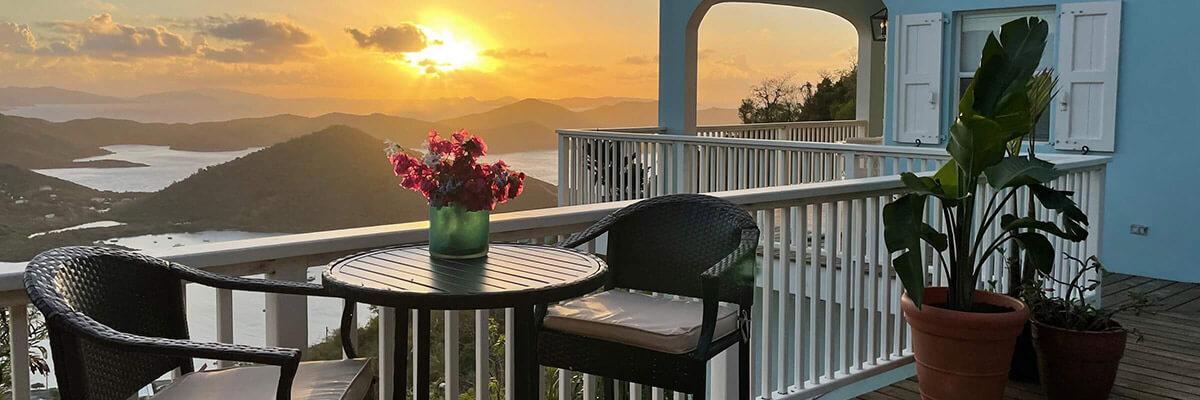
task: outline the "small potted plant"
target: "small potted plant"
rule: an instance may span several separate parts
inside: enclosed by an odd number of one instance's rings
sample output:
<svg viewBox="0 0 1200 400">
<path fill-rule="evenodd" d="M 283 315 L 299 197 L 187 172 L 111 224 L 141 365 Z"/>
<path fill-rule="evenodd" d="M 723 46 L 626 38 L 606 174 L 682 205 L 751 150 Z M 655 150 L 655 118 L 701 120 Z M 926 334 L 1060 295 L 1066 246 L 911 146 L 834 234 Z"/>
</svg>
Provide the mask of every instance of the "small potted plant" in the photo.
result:
<svg viewBox="0 0 1200 400">
<path fill-rule="evenodd" d="M 892 264 L 905 289 L 901 306 L 910 326 L 922 395 L 930 399 L 1002 399 L 1015 343 L 1030 314 L 1026 305 L 1014 297 L 977 290 L 983 265 L 1009 242 L 1017 245 L 1009 257 L 1023 257 L 1026 267 L 1048 272 L 1056 253 L 1046 233 L 1077 242 L 1087 237 L 1087 218 L 1066 192 L 1046 185 L 1061 175 L 1050 162 L 1010 153 L 1008 144 L 1028 133 L 1034 124 L 1029 86 L 1046 44 L 1049 24 L 1037 18 L 1021 18 L 1003 25 L 1000 35 L 990 34 L 981 57 L 981 64 L 959 103 L 959 116 L 951 127 L 947 150 L 952 158 L 930 178 L 903 172 L 900 179 L 910 191 L 883 207 L 885 245 L 895 255 Z M 1043 208 L 1056 211 L 1061 217 L 1061 225 L 1027 216 L 1021 217 L 1006 212 L 1020 191 L 1027 191 Z M 947 287 L 925 288 L 931 265 L 924 255 L 928 245 L 949 282 Z M 925 222 L 933 212 L 943 216 L 945 232 Z M 1001 233 L 989 241 L 984 235 L 998 225 Z M 993 188 L 990 198 L 980 189 L 983 183 Z"/>
<path fill-rule="evenodd" d="M 1140 313 L 1153 306 L 1155 301 L 1139 292 L 1129 292 L 1130 301 L 1115 307 L 1107 308 L 1096 307 L 1085 299 L 1085 295 L 1100 286 L 1100 280 L 1087 276 L 1102 277 L 1104 270 L 1099 260 L 1094 256 L 1085 261 L 1067 255 L 1067 259 L 1082 267 L 1068 283 L 1047 274 L 1040 274 L 1042 278 L 1058 284 L 1067 290 L 1062 296 L 1050 296 L 1041 281 L 1024 288 L 1023 295 L 1031 310 L 1033 344 L 1037 353 L 1039 373 L 1042 387 L 1049 399 L 1108 399 L 1128 336 L 1132 332 L 1140 342 L 1141 336 L 1114 320 L 1114 316 L 1124 312 Z"/>
<path fill-rule="evenodd" d="M 488 249 L 489 223 L 490 213 L 498 203 L 503 203 L 522 194 L 526 175 L 522 172 L 512 171 L 504 161 L 500 160 L 493 164 L 478 162 L 478 158 L 487 154 L 485 141 L 463 129 L 453 133 L 450 139 L 442 139 L 436 130 L 429 132 L 423 154 L 411 155 L 395 143 L 387 142 L 386 152 L 396 175 L 401 178 L 399 185 L 404 188 L 420 192 L 429 202 L 429 251 L 432 257 L 456 259 L 475 258 L 486 256 Z"/>
</svg>

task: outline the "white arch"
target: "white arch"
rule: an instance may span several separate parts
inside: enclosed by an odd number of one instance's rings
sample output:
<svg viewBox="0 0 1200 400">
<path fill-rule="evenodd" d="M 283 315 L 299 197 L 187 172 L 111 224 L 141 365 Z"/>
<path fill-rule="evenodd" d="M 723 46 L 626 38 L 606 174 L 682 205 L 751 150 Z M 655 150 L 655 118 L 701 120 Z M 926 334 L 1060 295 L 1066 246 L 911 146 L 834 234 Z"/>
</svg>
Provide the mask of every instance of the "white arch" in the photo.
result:
<svg viewBox="0 0 1200 400">
<path fill-rule="evenodd" d="M 695 135 L 696 118 L 698 30 L 700 23 L 714 5 L 729 2 L 769 4 L 810 8 L 825 11 L 843 18 L 854 26 L 859 36 L 859 67 L 856 102 L 856 117 L 870 121 L 871 135 L 881 135 L 883 108 L 885 45 L 872 40 L 870 16 L 885 6 L 881 0 L 660 0 L 659 125 L 665 127 L 670 134 Z"/>
</svg>

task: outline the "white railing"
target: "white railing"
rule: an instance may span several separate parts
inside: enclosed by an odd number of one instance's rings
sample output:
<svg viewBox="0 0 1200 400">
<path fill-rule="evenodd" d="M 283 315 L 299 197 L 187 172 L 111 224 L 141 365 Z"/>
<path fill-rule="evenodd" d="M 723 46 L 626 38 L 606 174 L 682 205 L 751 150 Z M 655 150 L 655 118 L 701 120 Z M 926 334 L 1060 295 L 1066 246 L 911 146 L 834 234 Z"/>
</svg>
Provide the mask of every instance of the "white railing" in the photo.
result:
<svg viewBox="0 0 1200 400">
<path fill-rule="evenodd" d="M 870 178 L 753 188 L 711 193 L 746 208 L 757 216 L 763 236 L 752 342 L 755 347 L 752 377 L 758 398 L 783 399 L 814 397 L 910 363 L 910 342 L 897 304 L 902 289 L 890 268 L 890 258 L 882 242 L 881 208 L 905 189 L 893 175 Z M 303 279 L 306 267 L 321 265 L 349 253 L 380 247 L 428 240 L 426 221 L 182 247 L 152 253 L 174 261 L 229 275 L 266 274 L 277 279 Z M 497 214 L 492 217 L 493 239 L 551 243 L 582 229 L 619 208 L 632 204 L 631 200 Z M 1076 256 L 1098 253 L 1101 234 L 1106 157 L 1073 156 L 1050 158 L 1068 173 L 1054 184 L 1074 191 L 1077 202 L 1092 219 L 1090 239 L 1080 244 L 1056 243 L 1059 249 Z M 309 340 L 306 328 L 305 297 L 279 296 L 267 300 L 268 344 L 306 349 Z M 28 334 L 21 328 L 27 322 L 25 297 L 20 273 L 0 276 L 0 305 L 11 310 L 13 360 L 22 360 L 28 349 Z M 379 388 L 386 398 L 391 398 L 395 317 L 394 310 L 380 311 Z M 725 354 L 714 360 L 711 379 L 712 398 L 735 398 L 737 355 Z M 232 314 L 234 305 L 228 291 L 217 291 L 216 323 L 219 341 L 233 340 Z M 463 311 L 474 314 L 476 361 L 490 359 L 487 310 Z M 18 362 L 13 365 L 14 398 L 28 399 L 29 376 Z M 1005 271 L 998 256 L 988 266 L 984 275 L 998 281 L 997 290 L 1007 290 Z M 457 363 L 446 363 L 446 395 L 456 395 L 461 371 Z M 477 362 L 473 367 L 478 387 L 487 388 L 487 379 L 495 374 L 485 362 Z M 450 323 L 444 355 L 457 360 L 457 329 Z M 927 248 L 931 284 L 943 282 L 933 250 Z M 557 374 L 560 399 L 569 396 L 573 372 Z M 595 379 L 584 375 L 583 399 L 595 399 Z M 1065 263 L 1055 272 L 1065 276 L 1076 269 Z M 629 398 L 640 398 L 641 387 L 632 384 Z M 667 391 L 650 388 L 653 398 L 663 398 Z M 488 399 L 488 390 L 476 390 L 479 399 Z M 588 251 L 604 250 L 593 243 L 585 246 Z M 502 382 L 512 382 L 510 377 L 495 377 Z"/>
<path fill-rule="evenodd" d="M 868 122 L 864 120 L 837 120 L 835 121 L 818 121 L 717 125 L 697 126 L 697 136 L 708 137 L 778 140 L 829 143 L 843 142 L 849 139 L 867 136 Z"/>
<path fill-rule="evenodd" d="M 751 139 L 740 139 L 633 133 L 609 131 L 559 130 L 559 164 L 558 185 L 560 206 L 646 198 L 669 193 L 701 193 L 889 175 L 905 171 L 917 172 L 935 170 L 950 158 L 942 149 L 852 144 L 797 142 Z"/>
</svg>

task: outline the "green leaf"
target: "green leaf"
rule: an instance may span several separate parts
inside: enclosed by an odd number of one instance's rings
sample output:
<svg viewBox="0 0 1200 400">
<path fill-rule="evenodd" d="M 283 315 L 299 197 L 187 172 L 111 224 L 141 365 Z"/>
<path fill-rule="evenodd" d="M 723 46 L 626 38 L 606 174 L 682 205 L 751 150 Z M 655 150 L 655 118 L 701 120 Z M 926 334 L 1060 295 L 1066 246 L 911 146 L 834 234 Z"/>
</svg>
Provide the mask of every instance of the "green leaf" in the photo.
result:
<svg viewBox="0 0 1200 400">
<path fill-rule="evenodd" d="M 941 185 L 945 193 L 955 196 L 959 196 L 959 186 L 958 168 L 957 163 L 952 159 L 944 164 L 935 174 L 933 179 Z M 951 206 L 956 206 L 958 198 L 952 203 L 947 203 Z"/>
<path fill-rule="evenodd" d="M 1024 157 L 1008 157 L 997 164 L 984 170 L 989 185 L 996 189 L 1008 188 L 1048 182 L 1060 176 L 1060 172 L 1055 169 L 1053 164 L 1039 159 L 1031 159 Z"/>
<path fill-rule="evenodd" d="M 1037 18 L 1021 18 L 1002 25 L 999 38 L 994 34 L 990 34 L 985 44 L 980 65 L 975 74 L 973 97 L 974 110 L 983 116 L 994 117 L 1005 107 L 1001 107 L 1002 101 L 1006 95 L 1017 92 L 1024 92 L 1026 84 L 1039 63 L 1046 44 L 1049 28 L 1046 22 Z M 1027 97 L 1024 103 L 1028 104 Z"/>
<path fill-rule="evenodd" d="M 885 243 L 890 253 L 902 252 L 893 259 L 893 267 L 901 280 L 909 296 L 919 308 L 922 304 L 926 273 L 922 256 L 922 240 L 940 252 L 947 248 L 947 236 L 923 221 L 928 195 L 916 193 L 908 193 L 886 205 L 883 210 L 883 215 Z"/>
<path fill-rule="evenodd" d="M 1028 263 L 1027 266 L 1031 266 L 1044 273 L 1050 273 L 1052 269 L 1055 254 L 1055 250 L 1050 242 L 1044 235 L 1034 232 L 1023 232 L 1014 235 L 1013 240 L 1017 242 L 1020 247 L 1025 250 L 1026 259 Z"/>
<path fill-rule="evenodd" d="M 1006 214 L 1001 217 L 1001 229 L 1004 231 L 1012 231 L 1020 229 L 1032 229 L 1044 232 L 1075 242 L 1088 238 L 1088 231 L 1077 224 L 1073 226 L 1068 225 L 1065 229 L 1058 226 L 1052 222 L 1044 221 L 1040 221 L 1033 218 L 1025 217 L 1019 218 L 1011 214 Z"/>
<path fill-rule="evenodd" d="M 951 128 L 951 136 L 947 149 L 959 168 L 964 169 L 969 178 L 978 177 L 985 169 L 1000 162 L 1004 157 L 1007 143 L 1010 139 L 1002 135 L 1000 125 L 988 118 L 980 116 L 965 117 L 961 116 Z"/>
<path fill-rule="evenodd" d="M 1027 185 L 1041 204 L 1045 208 L 1057 211 L 1063 214 L 1065 220 L 1070 220 L 1083 225 L 1088 225 L 1088 218 L 1070 197 L 1074 192 L 1055 190 L 1040 184 Z"/>
</svg>

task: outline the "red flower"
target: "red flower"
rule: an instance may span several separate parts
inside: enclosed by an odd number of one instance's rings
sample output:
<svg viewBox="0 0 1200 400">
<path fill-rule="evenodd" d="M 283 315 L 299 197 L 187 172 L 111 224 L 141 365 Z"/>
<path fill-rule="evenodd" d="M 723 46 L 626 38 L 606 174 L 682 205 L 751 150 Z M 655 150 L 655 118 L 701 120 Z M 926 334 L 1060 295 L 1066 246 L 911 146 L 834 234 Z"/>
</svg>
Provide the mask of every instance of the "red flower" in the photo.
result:
<svg viewBox="0 0 1200 400">
<path fill-rule="evenodd" d="M 508 165 L 502 161 L 491 164 L 478 164 L 478 158 L 487 154 L 487 146 L 481 138 L 470 135 L 466 129 L 453 132 L 450 139 L 441 139 L 436 131 L 429 131 L 427 142 L 430 156 L 435 154 L 439 157 L 427 157 L 427 162 L 402 152 L 392 155 L 389 159 L 396 175 L 401 178 L 400 187 L 421 192 L 433 206 L 441 206 L 453 203 L 461 204 L 470 211 L 493 210 L 498 203 L 503 203 L 521 194 L 523 190 L 524 173 L 511 171 Z"/>
</svg>

